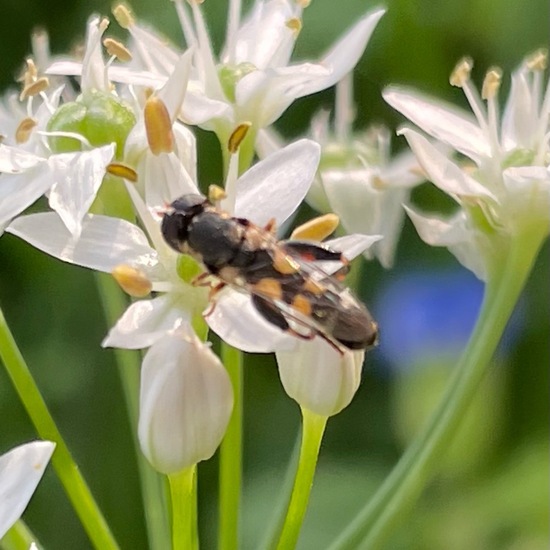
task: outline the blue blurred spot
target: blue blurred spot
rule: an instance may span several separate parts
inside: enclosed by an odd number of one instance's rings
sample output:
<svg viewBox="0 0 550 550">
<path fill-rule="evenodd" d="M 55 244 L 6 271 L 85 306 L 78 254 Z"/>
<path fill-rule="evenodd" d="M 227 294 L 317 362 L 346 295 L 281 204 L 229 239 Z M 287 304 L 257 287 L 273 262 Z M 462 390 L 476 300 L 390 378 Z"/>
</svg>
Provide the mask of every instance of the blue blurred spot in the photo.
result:
<svg viewBox="0 0 550 550">
<path fill-rule="evenodd" d="M 430 359 L 454 359 L 463 351 L 471 334 L 478 316 L 483 296 L 484 284 L 467 270 L 446 270 L 438 272 L 417 272 L 399 276 L 388 285 L 380 294 L 374 312 L 380 326 L 380 352 L 393 368 L 404 369 Z M 503 340 L 509 348 L 521 324 L 517 322 L 520 316 L 516 317 Z"/>
</svg>

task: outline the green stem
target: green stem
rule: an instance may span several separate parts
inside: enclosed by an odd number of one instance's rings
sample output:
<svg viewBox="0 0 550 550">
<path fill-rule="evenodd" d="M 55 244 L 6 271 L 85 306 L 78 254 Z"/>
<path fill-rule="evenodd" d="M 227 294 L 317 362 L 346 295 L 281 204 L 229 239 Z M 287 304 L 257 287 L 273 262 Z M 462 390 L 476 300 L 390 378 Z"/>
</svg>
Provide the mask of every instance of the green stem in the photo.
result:
<svg viewBox="0 0 550 550">
<path fill-rule="evenodd" d="M 8 531 L 1 540 L 0 547 L 4 550 L 29 550 L 31 543 L 34 542 L 38 549 L 41 550 L 43 547 L 23 520 L 19 519 Z"/>
<path fill-rule="evenodd" d="M 320 447 L 328 417 L 320 416 L 302 408 L 303 425 L 302 430 L 302 438 L 299 461 L 293 490 L 277 550 L 295 549 L 300 531 L 307 508 Z"/>
<path fill-rule="evenodd" d="M 178 473 L 168 476 L 171 494 L 172 510 L 172 550 L 193 550 L 198 549 L 197 506 L 196 464 Z"/>
<path fill-rule="evenodd" d="M 117 549 L 118 546 L 107 524 L 58 429 L 19 350 L 3 314 L 0 309 L 0 356 L 19 396 L 39 435 L 42 439 L 56 442 L 56 448 L 52 458 L 52 463 L 61 482 L 83 526 L 94 546 L 99 549 L 104 550 Z"/>
<path fill-rule="evenodd" d="M 234 550 L 238 548 L 239 534 L 239 514 L 241 494 L 242 474 L 242 415 L 243 357 L 240 351 L 222 342 L 221 357 L 231 380 L 234 396 L 234 406 L 227 430 L 220 448 L 219 483 L 220 487 L 219 504 L 219 529 L 218 546 L 219 550 Z"/>
<path fill-rule="evenodd" d="M 140 374 L 141 359 L 139 353 L 133 350 L 124 350 L 116 348 L 113 350 L 123 390 L 139 472 L 144 512 L 147 530 L 149 546 L 152 550 L 163 550 L 170 547 L 170 539 L 167 504 L 168 498 L 165 477 L 154 470 L 150 465 L 141 452 L 137 435 L 137 429 L 139 409 Z M 127 298 L 118 285 L 111 276 L 101 273 L 96 273 L 96 282 L 105 316 L 108 326 L 113 326 L 124 311 L 128 304 Z"/>
<path fill-rule="evenodd" d="M 481 312 L 468 345 L 457 367 L 441 402 L 432 415 L 427 425 L 408 449 L 378 491 L 330 548 L 330 550 L 355 550 L 359 548 L 372 549 L 379 547 L 395 525 L 418 496 L 433 473 L 450 443 L 482 379 L 528 277 L 542 242 L 540 236 L 531 234 L 516 239 L 508 251 L 507 257 L 490 279 L 487 285 Z"/>
</svg>

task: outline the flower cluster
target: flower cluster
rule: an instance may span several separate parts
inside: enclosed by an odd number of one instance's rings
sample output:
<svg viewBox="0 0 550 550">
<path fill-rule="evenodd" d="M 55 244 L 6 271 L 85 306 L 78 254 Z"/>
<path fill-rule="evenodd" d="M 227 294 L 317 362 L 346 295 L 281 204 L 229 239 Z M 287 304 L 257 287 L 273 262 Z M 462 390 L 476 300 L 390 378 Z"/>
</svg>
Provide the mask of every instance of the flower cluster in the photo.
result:
<svg viewBox="0 0 550 550">
<path fill-rule="evenodd" d="M 175 253 L 163 240 L 160 229 L 163 208 L 181 195 L 200 192 L 195 137 L 187 125 L 196 125 L 217 133 L 226 165 L 224 210 L 263 226 L 273 219 L 278 227 L 290 218 L 308 193 L 319 167 L 320 146 L 306 138 L 277 149 L 250 168 L 261 135 L 296 99 L 334 85 L 354 68 L 383 12 L 380 8 L 364 15 L 317 63 L 290 63 L 293 47 L 301 27 L 303 5 L 293 0 L 258 1 L 241 21 L 237 2 L 230 2 L 226 43 L 219 57 L 215 57 L 199 2 L 175 2 L 188 49 L 180 51 L 140 24 L 122 4 L 112 10 L 118 23 L 131 34 L 128 46 L 105 36 L 110 21 L 94 15 L 89 21 L 82 60 L 53 59 L 44 51 L 39 66 L 29 59 L 21 98 L 27 107 L 12 114 L 12 132 L 0 147 L 0 169 L 4 174 L 0 191 L 0 226 L 46 253 L 64 261 L 111 274 L 135 300 L 108 333 L 102 345 L 134 349 L 149 348 L 143 363 L 140 403 L 139 437 L 144 454 L 161 472 L 174 473 L 211 456 L 221 440 L 231 413 L 233 398 L 228 376 L 205 340 L 207 329 L 201 314 L 208 307 L 208 290 L 192 283 L 202 268 L 189 258 Z M 343 355 L 321 342 L 301 342 L 265 320 L 255 308 L 249 296 L 228 288 L 221 293 L 207 318 L 209 327 L 230 345 L 249 352 L 277 352 L 284 387 L 303 406 L 322 415 L 333 415 L 349 403 L 358 386 L 363 354 L 348 352 Z M 358 233 L 326 243 L 352 259 L 378 240 L 375 227 L 360 227 Z M 19 216 L 21 212 L 45 193 L 52 211 Z M 309 383 L 310 377 L 323 381 L 323 369 L 333 370 L 338 380 L 331 382 L 329 394 Z M 80 94 L 72 93 L 64 78 L 79 76 Z M 302 369 L 287 367 L 296 360 L 310 367 Z"/>
</svg>

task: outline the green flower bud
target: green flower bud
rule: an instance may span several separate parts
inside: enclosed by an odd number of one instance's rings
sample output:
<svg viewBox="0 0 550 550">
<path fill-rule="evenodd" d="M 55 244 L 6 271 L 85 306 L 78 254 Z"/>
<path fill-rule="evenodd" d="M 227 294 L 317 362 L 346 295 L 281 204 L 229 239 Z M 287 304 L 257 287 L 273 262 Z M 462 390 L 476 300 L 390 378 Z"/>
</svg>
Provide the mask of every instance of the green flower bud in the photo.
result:
<svg viewBox="0 0 550 550">
<path fill-rule="evenodd" d="M 127 137 L 136 122 L 136 118 L 132 109 L 126 102 L 112 95 L 101 92 L 93 92 L 80 97 L 77 101 L 63 104 L 56 111 L 49 120 L 47 127 L 48 132 L 69 132 L 79 134 L 88 140 L 92 146 L 101 146 L 115 142 L 117 147 L 116 158 L 121 159 Z M 54 153 L 72 152 L 81 150 L 82 144 L 77 138 L 50 136 L 49 143 Z"/>
</svg>

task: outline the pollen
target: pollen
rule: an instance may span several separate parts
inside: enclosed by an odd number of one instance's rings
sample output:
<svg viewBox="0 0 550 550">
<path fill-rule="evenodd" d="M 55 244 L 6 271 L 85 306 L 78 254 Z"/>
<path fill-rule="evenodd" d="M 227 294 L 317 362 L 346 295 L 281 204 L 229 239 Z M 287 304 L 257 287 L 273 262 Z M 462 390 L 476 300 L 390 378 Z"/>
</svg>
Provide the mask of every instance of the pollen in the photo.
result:
<svg viewBox="0 0 550 550">
<path fill-rule="evenodd" d="M 112 56 L 116 57 L 119 61 L 124 62 L 128 62 L 132 60 L 132 55 L 130 51 L 120 42 L 114 39 L 110 38 L 104 38 L 103 44 L 107 52 Z"/>
<path fill-rule="evenodd" d="M 138 177 L 136 171 L 130 167 L 124 164 L 120 163 L 110 163 L 106 168 L 106 172 L 112 175 L 123 178 L 134 183 L 137 182 Z"/>
<path fill-rule="evenodd" d="M 117 4 L 112 10 L 113 15 L 121 27 L 125 29 L 129 29 L 131 27 L 135 24 L 135 19 L 129 7 L 124 4 Z"/>
<path fill-rule="evenodd" d="M 458 87 L 463 87 L 470 78 L 472 67 L 473 69 L 473 60 L 468 57 L 463 57 L 457 64 L 451 74 L 449 81 L 451 85 Z"/>
<path fill-rule="evenodd" d="M 500 87 L 502 76 L 502 72 L 500 68 L 494 67 L 489 70 L 486 74 L 483 84 L 482 89 L 482 97 L 484 100 L 493 99 L 498 93 Z"/>
<path fill-rule="evenodd" d="M 228 143 L 228 149 L 231 154 L 235 154 L 238 150 L 242 142 L 245 138 L 251 126 L 251 122 L 242 122 L 235 128 L 229 138 Z"/>
<path fill-rule="evenodd" d="M 333 233 L 338 226 L 340 221 L 338 216 L 333 213 L 329 213 L 310 220 L 296 228 L 291 235 L 291 239 L 321 241 Z"/>
<path fill-rule="evenodd" d="M 47 77 L 40 77 L 34 81 L 24 86 L 22 92 L 21 90 L 20 99 L 22 101 L 29 97 L 34 96 L 48 89 L 49 85 L 49 81 Z"/>
<path fill-rule="evenodd" d="M 310 316 L 312 311 L 311 304 L 307 298 L 301 294 L 297 294 L 293 299 L 291 304 L 292 308 L 305 315 L 306 316 Z"/>
<path fill-rule="evenodd" d="M 148 143 L 154 155 L 158 155 L 162 153 L 171 153 L 174 149 L 174 138 L 170 116 L 164 102 L 156 96 L 151 96 L 146 102 L 144 112 L 144 117 Z"/>
<path fill-rule="evenodd" d="M 33 59 L 28 57 L 26 60 L 26 68 L 17 79 L 18 81 L 23 83 L 23 87 L 27 86 L 31 84 L 36 80 L 38 75 L 38 71 Z"/>
<path fill-rule="evenodd" d="M 132 297 L 143 297 L 149 294 L 152 289 L 152 283 L 143 272 L 135 268 L 125 264 L 120 264 L 113 269 L 112 274 L 113 277 L 123 290 Z"/>
<path fill-rule="evenodd" d="M 31 117 L 27 117 L 21 121 L 17 128 L 15 132 L 15 139 L 18 144 L 22 144 L 27 142 L 31 134 L 33 129 L 37 126 L 37 121 Z"/>
<path fill-rule="evenodd" d="M 295 17 L 286 21 L 286 26 L 297 34 L 301 31 L 302 27 L 302 23 L 300 19 Z"/>
<path fill-rule="evenodd" d="M 299 264 L 283 251 L 280 249 L 275 249 L 273 261 L 273 266 L 279 273 L 287 275 L 288 274 L 292 274 L 298 272 L 300 268 Z"/>
<path fill-rule="evenodd" d="M 211 203 L 215 204 L 227 197 L 225 190 L 221 187 L 217 185 L 211 184 L 208 189 L 208 199 Z"/>
<path fill-rule="evenodd" d="M 541 48 L 529 56 L 525 60 L 527 67 L 531 70 L 543 71 L 547 68 L 548 62 L 548 49 Z"/>
</svg>

